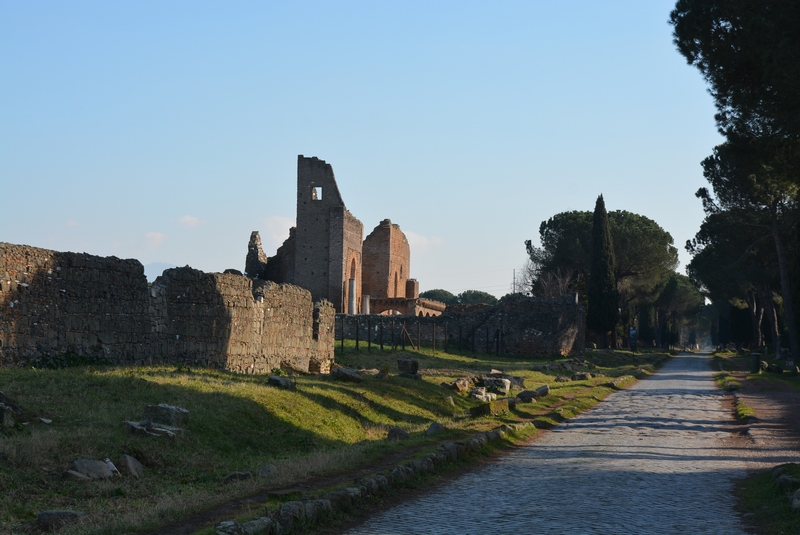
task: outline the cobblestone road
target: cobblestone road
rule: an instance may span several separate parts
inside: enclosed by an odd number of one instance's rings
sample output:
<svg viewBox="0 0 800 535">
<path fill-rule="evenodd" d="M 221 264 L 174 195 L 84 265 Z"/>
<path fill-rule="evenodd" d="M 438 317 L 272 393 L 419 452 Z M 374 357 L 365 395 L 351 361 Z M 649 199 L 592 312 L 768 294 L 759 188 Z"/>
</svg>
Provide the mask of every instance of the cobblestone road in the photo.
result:
<svg viewBox="0 0 800 535">
<path fill-rule="evenodd" d="M 739 435 L 728 408 L 722 402 L 722 394 L 716 389 L 707 356 L 683 355 L 671 360 L 654 376 L 625 391 L 615 393 L 588 412 L 560 426 L 531 445 L 519 449 L 491 464 L 457 479 L 452 484 L 377 515 L 347 534 L 352 535 L 396 534 L 512 534 L 718 534 L 733 535 L 746 533 L 734 509 L 733 479 L 745 475 L 746 470 L 797 460 L 796 452 L 757 452 L 748 446 L 748 439 Z"/>
</svg>

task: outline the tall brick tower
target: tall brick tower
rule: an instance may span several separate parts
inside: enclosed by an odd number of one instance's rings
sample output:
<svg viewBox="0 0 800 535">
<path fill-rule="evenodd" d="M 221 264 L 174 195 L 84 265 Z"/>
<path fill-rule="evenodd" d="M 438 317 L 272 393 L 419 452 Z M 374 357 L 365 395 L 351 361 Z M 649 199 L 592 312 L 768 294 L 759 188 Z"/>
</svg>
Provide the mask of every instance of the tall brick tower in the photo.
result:
<svg viewBox="0 0 800 535">
<path fill-rule="evenodd" d="M 294 263 L 294 283 L 311 291 L 314 300 L 325 298 L 332 302 L 337 312 L 358 313 L 361 297 L 361 277 L 363 233 L 363 224 L 346 209 L 338 189 L 331 165 L 315 157 L 308 158 L 298 155 L 296 243 Z"/>
<path fill-rule="evenodd" d="M 410 269 L 410 248 L 406 237 L 397 224 L 393 224 L 390 219 L 385 219 L 364 239 L 363 247 L 362 292 L 372 298 L 395 298 L 418 297 L 406 295 L 406 287 Z"/>
</svg>

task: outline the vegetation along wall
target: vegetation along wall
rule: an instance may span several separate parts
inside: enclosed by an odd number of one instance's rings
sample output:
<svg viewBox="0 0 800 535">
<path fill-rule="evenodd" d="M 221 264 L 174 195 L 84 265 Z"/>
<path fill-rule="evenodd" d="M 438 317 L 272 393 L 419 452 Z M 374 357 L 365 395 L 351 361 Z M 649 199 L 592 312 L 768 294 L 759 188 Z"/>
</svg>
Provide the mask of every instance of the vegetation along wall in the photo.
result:
<svg viewBox="0 0 800 535">
<path fill-rule="evenodd" d="M 62 252 L 0 242 L 0 365 L 30 365 L 49 358 L 70 354 L 102 359 L 119 364 L 165 362 L 223 368 L 242 373 L 268 373 L 279 366 L 300 371 L 327 372 L 333 357 L 335 311 L 325 299 L 313 304 L 310 292 L 295 286 L 251 279 L 237 274 L 206 273 L 187 267 L 167 270 L 149 287 L 139 261 Z"/>
</svg>

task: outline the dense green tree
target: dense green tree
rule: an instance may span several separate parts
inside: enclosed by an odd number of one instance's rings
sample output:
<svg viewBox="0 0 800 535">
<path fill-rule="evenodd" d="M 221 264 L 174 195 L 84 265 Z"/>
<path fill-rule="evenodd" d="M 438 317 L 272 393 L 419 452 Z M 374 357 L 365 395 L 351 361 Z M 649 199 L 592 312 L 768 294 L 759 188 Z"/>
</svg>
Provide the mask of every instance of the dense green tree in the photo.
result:
<svg viewBox="0 0 800 535">
<path fill-rule="evenodd" d="M 589 282 L 587 290 L 588 306 L 586 321 L 587 328 L 597 333 L 599 340 L 605 340 L 607 333 L 616 329 L 619 308 L 614 249 L 609 221 L 602 194 L 597 199 L 593 216 L 591 248 L 591 258 Z"/>
<path fill-rule="evenodd" d="M 780 338 L 775 307 L 775 293 L 780 290 L 776 253 L 769 231 L 770 223 L 765 214 L 754 211 L 740 210 L 718 211 L 707 215 L 695 238 L 687 242 L 687 249 L 693 257 L 687 268 L 687 273 L 703 290 L 706 296 L 715 303 L 727 301 L 733 303 L 739 308 L 745 308 L 750 312 L 751 334 L 748 338 L 753 346 L 762 346 L 762 324 L 765 313 L 769 322 L 772 342 L 777 342 Z"/>
<path fill-rule="evenodd" d="M 450 305 L 457 304 L 458 300 L 457 296 L 446 290 L 442 289 L 434 289 L 419 293 L 421 298 L 424 298 L 434 300 Z"/>
<path fill-rule="evenodd" d="M 459 293 L 457 297 L 457 302 L 460 304 L 471 305 L 482 304 L 495 305 L 498 301 L 496 297 L 486 292 L 475 290 L 466 290 L 466 291 Z"/>
<path fill-rule="evenodd" d="M 793 170 L 800 168 L 800 143 L 775 142 L 767 138 L 744 138 L 731 134 L 727 142 L 716 147 L 713 154 L 703 161 L 704 175 L 713 188 L 713 195 L 705 188 L 701 188 L 696 195 L 702 199 L 705 212 L 710 215 L 726 211 L 751 213 L 768 223 L 762 226 L 764 236 L 770 237 L 774 248 L 780 282 L 780 292 L 784 304 L 783 313 L 788 332 L 790 345 L 793 355 L 800 358 L 800 342 L 795 321 L 791 288 L 790 263 L 792 258 L 787 244 L 792 244 L 797 231 L 798 193 L 800 184 L 794 180 Z M 762 284 L 756 286 L 761 291 L 765 291 Z"/>
<path fill-rule="evenodd" d="M 689 63 L 697 68 L 708 83 L 718 111 L 716 117 L 719 128 L 726 135 L 733 133 L 750 137 L 774 136 L 799 138 L 800 132 L 800 54 L 800 2 L 788 0 L 678 0 L 669 20 L 674 28 L 674 41 L 679 51 Z"/>
<path fill-rule="evenodd" d="M 617 279 L 621 308 L 643 305 L 653 300 L 677 266 L 677 250 L 674 246 L 672 237 L 654 221 L 644 216 L 621 210 L 607 213 L 613 240 Z M 589 276 L 591 258 L 592 212 L 574 211 L 560 213 L 541 223 L 539 231 L 542 247 L 534 247 L 529 239 L 526 243 L 532 274 L 531 291 L 536 295 L 549 296 L 546 288 L 553 287 L 563 295 L 566 289 L 580 294 L 581 301 L 586 305 L 586 286 Z"/>
<path fill-rule="evenodd" d="M 791 257 L 786 237 L 796 236 L 798 188 L 800 184 L 800 69 L 800 2 L 780 0 L 679 0 L 671 14 L 676 46 L 690 64 L 698 69 L 709 84 L 717 108 L 716 121 L 719 129 L 728 141 L 714 149 L 714 154 L 703 162 L 704 174 L 712 185 L 713 195 L 705 189 L 698 191 L 708 215 L 723 210 L 751 210 L 769 215 L 771 235 L 777 258 L 784 317 L 794 358 L 800 358 L 800 343 L 790 275 Z"/>
</svg>

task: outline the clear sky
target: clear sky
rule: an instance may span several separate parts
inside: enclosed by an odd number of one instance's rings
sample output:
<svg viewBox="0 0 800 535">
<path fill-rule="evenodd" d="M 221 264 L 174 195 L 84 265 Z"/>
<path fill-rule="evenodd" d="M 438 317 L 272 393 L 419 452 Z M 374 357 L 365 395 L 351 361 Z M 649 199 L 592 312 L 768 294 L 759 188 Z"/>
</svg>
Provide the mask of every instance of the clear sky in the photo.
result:
<svg viewBox="0 0 800 535">
<path fill-rule="evenodd" d="M 682 246 L 697 231 L 704 215 L 694 192 L 705 184 L 699 163 L 721 139 L 713 123 L 713 102 L 699 73 L 676 52 L 667 20 L 673 0 L 466 1 L 410 0 L 253 2 L 233 1 L 5 1 L 0 9 L 0 241 L 209 270 L 243 269 L 250 231 L 259 230 L 269 256 L 287 236 L 295 216 L 297 155 L 317 156 L 332 165 L 347 208 L 364 223 L 366 236 L 385 217 L 400 225 L 411 243 L 411 273 L 422 289 L 481 290 L 500 296 L 510 291 L 513 271 L 525 263 L 524 239 L 538 240 L 538 224 L 562 210 L 591 210 L 602 192 L 608 210 L 622 209 L 648 216 L 672 234 L 681 255 L 681 271 L 689 259 Z"/>
</svg>

